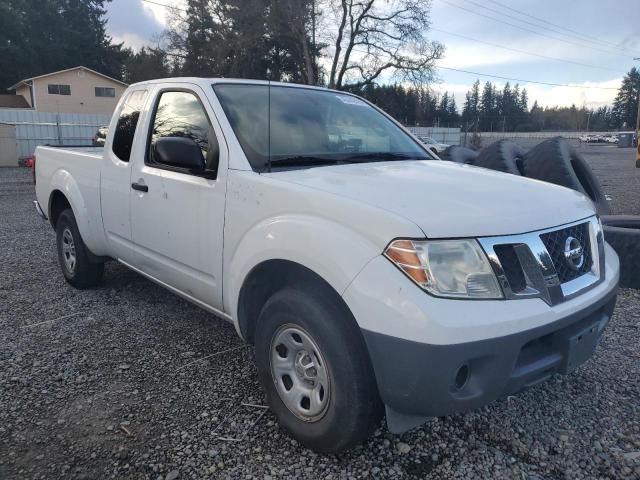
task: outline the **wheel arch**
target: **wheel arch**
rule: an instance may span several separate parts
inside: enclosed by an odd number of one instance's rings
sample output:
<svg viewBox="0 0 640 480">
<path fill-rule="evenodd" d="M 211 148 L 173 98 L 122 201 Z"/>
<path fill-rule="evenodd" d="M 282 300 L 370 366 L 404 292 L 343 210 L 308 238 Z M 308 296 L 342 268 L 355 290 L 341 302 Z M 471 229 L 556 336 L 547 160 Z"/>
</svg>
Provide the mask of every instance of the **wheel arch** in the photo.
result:
<svg viewBox="0 0 640 480">
<path fill-rule="evenodd" d="M 299 263 L 290 260 L 276 259 L 272 259 L 264 261 L 253 267 L 243 282 L 238 295 L 237 316 L 237 327 L 240 334 L 247 342 L 253 344 L 255 327 L 260 313 L 267 300 L 276 292 L 286 287 L 295 286 L 314 291 L 323 291 L 332 296 L 337 303 L 341 306 L 357 326 L 357 322 L 347 304 L 337 290 L 328 282 L 318 274 L 309 268 Z"/>
<path fill-rule="evenodd" d="M 64 209 L 68 208 L 72 210 L 80 234 L 88 249 L 92 254 L 101 256 L 108 255 L 105 243 L 101 214 L 99 182 L 88 181 L 82 188 L 68 170 L 61 168 L 53 173 L 50 180 L 47 214 L 51 225 L 55 229 L 58 218 Z"/>
<path fill-rule="evenodd" d="M 50 194 L 48 204 L 48 210 L 49 221 L 52 227 L 55 229 L 59 217 L 62 212 L 66 209 L 73 209 L 69 201 L 62 191 L 58 189 L 54 189 Z"/>
</svg>

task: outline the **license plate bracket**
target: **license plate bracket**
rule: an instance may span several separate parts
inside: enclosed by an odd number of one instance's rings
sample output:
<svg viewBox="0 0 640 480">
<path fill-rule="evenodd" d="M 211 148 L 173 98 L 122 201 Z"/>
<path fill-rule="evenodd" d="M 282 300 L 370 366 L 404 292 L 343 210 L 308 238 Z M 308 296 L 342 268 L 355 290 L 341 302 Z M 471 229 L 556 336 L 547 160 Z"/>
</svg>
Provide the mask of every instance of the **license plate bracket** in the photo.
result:
<svg viewBox="0 0 640 480">
<path fill-rule="evenodd" d="M 574 333 L 566 338 L 567 345 L 565 362 L 562 369 L 562 373 L 570 373 L 592 356 L 599 341 L 601 332 L 599 326 L 599 322 L 595 322 Z"/>
</svg>

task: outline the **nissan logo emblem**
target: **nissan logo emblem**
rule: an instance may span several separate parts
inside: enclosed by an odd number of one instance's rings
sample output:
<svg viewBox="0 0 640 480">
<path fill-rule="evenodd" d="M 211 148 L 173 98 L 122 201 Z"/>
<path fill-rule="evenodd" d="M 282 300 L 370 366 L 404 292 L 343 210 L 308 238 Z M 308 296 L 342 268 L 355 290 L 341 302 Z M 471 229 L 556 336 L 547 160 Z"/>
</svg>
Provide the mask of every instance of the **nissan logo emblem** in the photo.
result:
<svg viewBox="0 0 640 480">
<path fill-rule="evenodd" d="M 564 254 L 565 260 L 568 266 L 572 269 L 577 271 L 581 268 L 584 262 L 584 255 L 583 248 L 580 242 L 574 237 L 568 237 L 565 242 L 564 250 Z"/>
</svg>

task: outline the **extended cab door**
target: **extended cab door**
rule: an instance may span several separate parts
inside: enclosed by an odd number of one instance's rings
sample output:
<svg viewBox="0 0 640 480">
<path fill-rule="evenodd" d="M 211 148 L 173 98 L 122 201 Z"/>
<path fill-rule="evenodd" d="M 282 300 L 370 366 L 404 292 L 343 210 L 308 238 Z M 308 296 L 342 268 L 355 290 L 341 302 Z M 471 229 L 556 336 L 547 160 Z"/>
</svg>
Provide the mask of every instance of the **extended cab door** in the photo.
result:
<svg viewBox="0 0 640 480">
<path fill-rule="evenodd" d="M 132 236 L 137 256 L 134 266 L 152 277 L 209 306 L 222 310 L 222 276 L 223 238 L 228 150 L 219 125 L 205 93 L 196 85 L 175 83 L 169 88 L 159 88 L 154 92 L 150 111 L 145 123 L 147 135 L 144 152 L 135 159 L 131 174 L 131 218 Z M 194 174 L 190 170 L 171 164 L 164 163 L 154 149 L 155 142 L 166 137 L 178 137 L 191 140 L 200 147 L 207 169 L 206 173 Z"/>
<path fill-rule="evenodd" d="M 128 91 L 120 102 L 114 113 L 109 130 L 110 141 L 105 145 L 100 175 L 100 192 L 102 220 L 107 242 L 112 256 L 127 261 L 131 261 L 132 255 L 130 212 L 130 183 L 132 158 L 135 158 L 135 146 L 144 142 L 144 129 L 138 127 L 148 96 L 148 91 L 143 88 Z"/>
</svg>

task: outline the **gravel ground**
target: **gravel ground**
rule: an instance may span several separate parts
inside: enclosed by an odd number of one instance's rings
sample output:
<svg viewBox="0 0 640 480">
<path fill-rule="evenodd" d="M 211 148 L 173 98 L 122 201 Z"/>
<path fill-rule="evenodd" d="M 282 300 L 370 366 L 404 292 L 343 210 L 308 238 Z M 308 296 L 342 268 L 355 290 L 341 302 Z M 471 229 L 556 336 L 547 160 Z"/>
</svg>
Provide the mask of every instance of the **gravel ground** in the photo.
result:
<svg viewBox="0 0 640 480">
<path fill-rule="evenodd" d="M 341 456 L 321 456 L 302 448 L 279 428 L 270 412 L 242 403 L 262 405 L 265 401 L 256 376 L 251 349 L 243 346 L 232 327 L 113 262 L 108 264 L 102 286 L 80 293 L 65 283 L 56 262 L 53 230 L 35 216 L 28 171 L 0 168 L 0 479 L 27 478 L 148 478 L 157 479 L 236 478 L 497 478 L 534 480 L 568 478 L 640 478 L 640 350 L 638 339 L 640 320 L 640 291 L 621 291 L 615 315 L 593 360 L 570 376 L 558 376 L 519 395 L 466 414 L 433 419 L 424 426 L 401 436 L 392 436 L 383 424 L 367 443 Z M 621 151 L 590 146 L 589 157 L 618 213 L 637 213 L 640 171 L 631 168 L 632 160 L 617 159 Z M 247 434 L 241 442 L 216 440 L 221 435 L 238 439 Z"/>
</svg>

